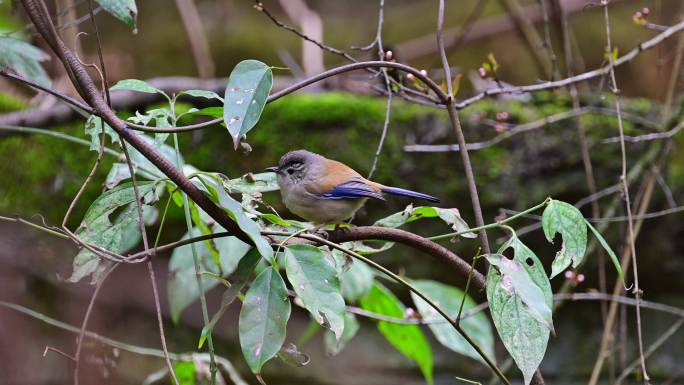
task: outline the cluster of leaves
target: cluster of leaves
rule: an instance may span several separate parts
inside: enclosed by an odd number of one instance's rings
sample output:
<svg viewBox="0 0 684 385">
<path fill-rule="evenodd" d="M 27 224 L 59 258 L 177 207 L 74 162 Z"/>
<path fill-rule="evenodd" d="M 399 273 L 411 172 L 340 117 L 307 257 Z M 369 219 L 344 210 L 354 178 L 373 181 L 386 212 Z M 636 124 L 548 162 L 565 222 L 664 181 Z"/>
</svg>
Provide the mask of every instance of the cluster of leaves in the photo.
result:
<svg viewBox="0 0 684 385">
<path fill-rule="evenodd" d="M 169 134 L 157 134 L 155 138 L 143 137 L 186 174 L 194 184 L 225 211 L 249 237 L 254 245 L 250 246 L 232 236 L 219 237 L 175 248 L 169 262 L 170 278 L 167 286 L 173 321 L 178 322 L 183 311 L 202 296 L 197 275 L 204 289 L 226 285 L 222 305 L 202 331 L 198 342 L 201 347 L 224 312 L 237 299 L 242 302 L 239 324 L 240 344 L 246 361 L 254 373 L 259 375 L 264 364 L 276 356 L 290 363 L 302 365 L 309 361 L 293 344 L 285 344 L 287 327 L 293 304 L 308 311 L 312 320 L 326 329 L 325 344 L 329 354 L 337 354 L 360 328 L 356 316 L 346 310 L 348 305 L 358 303 L 363 309 L 379 318 L 378 329 L 393 347 L 418 365 L 428 383 L 433 381 L 432 350 L 421 328 L 406 319 L 423 321 L 442 345 L 458 353 L 484 362 L 485 358 L 430 304 L 412 291 L 412 298 L 418 314 L 410 313 L 405 305 L 379 281 L 371 268 L 360 260 L 351 260 L 342 252 L 323 246 L 286 243 L 294 233 L 311 228 L 313 224 L 281 219 L 261 199 L 263 192 L 278 190 L 274 174 L 259 174 L 230 179 L 222 175 L 202 172 L 184 163 L 179 151 L 165 144 Z M 551 285 L 541 262 L 534 253 L 518 239 L 513 229 L 508 228 L 512 237 L 494 254 L 485 256 L 491 265 L 487 277 L 487 296 L 494 325 L 503 343 L 524 375 L 526 385 L 544 356 L 549 336 L 553 330 Z M 224 98 L 210 91 L 190 90 L 171 96 L 142 81 L 131 79 L 121 81 L 111 88 L 162 94 L 170 106 L 137 113 L 128 120 L 160 127 L 174 127 L 183 114 L 221 116 L 236 147 L 257 123 L 272 85 L 271 69 L 263 63 L 251 60 L 239 63 L 230 75 Z M 124 181 L 132 177 L 127 163 L 115 163 L 106 181 L 107 190 L 91 205 L 78 231 L 79 235 L 92 245 L 122 254 L 132 248 L 141 240 L 133 184 Z M 622 277 L 617 259 L 602 238 L 575 207 L 564 202 L 548 199 L 542 218 L 543 231 L 550 242 L 560 232 L 563 243 L 552 264 L 551 279 L 567 268 L 581 265 L 586 250 L 588 226 L 608 251 Z M 160 216 L 154 206 L 166 192 L 180 208 L 187 204 L 192 226 L 183 238 L 223 233 L 224 229 L 198 207 L 184 199 L 182 193 L 152 164 L 134 149 L 129 149 L 134 172 L 145 181 L 138 183 L 146 224 L 154 223 Z M 397 227 L 426 218 L 437 218 L 466 239 L 475 237 L 456 209 L 408 206 L 405 210 L 375 222 L 377 226 Z M 452 318 L 476 306 L 476 302 L 460 289 L 429 280 L 416 280 L 411 284 Z M 494 337 L 490 322 L 482 312 L 460 322 L 462 329 L 488 358 L 494 359 Z M 96 281 L 111 262 L 84 248 L 76 257 L 71 281 L 77 281 L 89 275 Z M 178 115 L 175 107 L 177 98 L 182 94 L 221 101 L 224 106 L 190 110 Z M 116 142 L 116 134 L 98 118 L 90 118 L 86 124 L 86 134 L 91 136 L 92 150 L 99 149 L 102 131 Z M 376 248 L 358 241 L 340 245 L 361 255 L 382 252 L 394 246 L 389 241 Z M 508 249 L 514 250 L 512 259 L 502 255 Z M 261 235 L 265 231 L 275 234 L 268 239 Z M 197 256 L 200 272 L 192 260 Z M 279 243 L 275 252 L 271 243 Z"/>
</svg>

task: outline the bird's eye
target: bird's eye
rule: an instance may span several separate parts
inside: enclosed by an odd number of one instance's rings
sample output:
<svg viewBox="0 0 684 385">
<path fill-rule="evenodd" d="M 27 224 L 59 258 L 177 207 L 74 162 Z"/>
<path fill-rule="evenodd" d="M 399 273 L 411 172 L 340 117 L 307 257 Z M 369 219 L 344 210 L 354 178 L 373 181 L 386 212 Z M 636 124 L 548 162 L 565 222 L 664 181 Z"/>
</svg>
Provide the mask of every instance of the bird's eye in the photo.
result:
<svg viewBox="0 0 684 385">
<path fill-rule="evenodd" d="M 287 171 L 288 174 L 292 175 L 295 171 L 293 168 L 288 168 Z"/>
</svg>

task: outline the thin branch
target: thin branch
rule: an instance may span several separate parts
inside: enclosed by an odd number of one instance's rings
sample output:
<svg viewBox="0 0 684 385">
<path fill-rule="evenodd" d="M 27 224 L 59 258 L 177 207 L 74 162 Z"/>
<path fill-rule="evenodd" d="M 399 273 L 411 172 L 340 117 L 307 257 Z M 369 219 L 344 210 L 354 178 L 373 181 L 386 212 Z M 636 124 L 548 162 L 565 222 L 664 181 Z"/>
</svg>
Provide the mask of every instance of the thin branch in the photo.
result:
<svg viewBox="0 0 684 385">
<path fill-rule="evenodd" d="M 602 140 L 602 143 L 620 143 L 621 141 L 635 143 L 649 141 L 666 139 L 670 139 L 681 131 L 684 127 L 684 122 L 681 122 L 671 129 L 665 132 L 652 133 L 638 136 L 623 136 L 613 137 Z"/>
<path fill-rule="evenodd" d="M 628 237 L 627 241 L 630 247 L 630 252 L 632 260 L 634 292 L 637 301 L 636 308 L 637 330 L 638 344 L 643 378 L 646 385 L 650 384 L 650 380 L 647 370 L 645 361 L 642 330 L 642 323 L 639 302 L 641 298 L 642 294 L 639 283 L 637 259 L 635 245 L 635 236 L 630 197 L 629 188 L 627 181 L 627 161 L 624 136 L 624 130 L 621 112 L 621 106 L 618 87 L 614 67 L 615 66 L 612 47 L 610 21 L 608 9 L 608 0 L 600 0 L 604 10 L 604 18 L 606 33 L 607 45 L 607 49 L 609 60 L 609 71 L 611 83 L 611 89 L 615 96 L 615 102 L 620 140 L 622 173 L 620 179 L 623 186 L 623 191 L 628 219 L 627 223 L 628 231 Z"/>
</svg>

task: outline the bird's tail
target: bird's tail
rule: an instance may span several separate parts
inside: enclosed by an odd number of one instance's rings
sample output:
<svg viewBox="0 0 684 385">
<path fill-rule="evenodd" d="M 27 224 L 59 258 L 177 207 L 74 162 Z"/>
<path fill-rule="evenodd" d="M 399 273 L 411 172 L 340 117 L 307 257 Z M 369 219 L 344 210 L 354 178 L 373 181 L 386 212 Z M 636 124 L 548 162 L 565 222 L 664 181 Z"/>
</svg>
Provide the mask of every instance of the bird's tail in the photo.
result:
<svg viewBox="0 0 684 385">
<path fill-rule="evenodd" d="M 389 194 L 409 197 L 418 198 L 426 200 L 433 202 L 439 202 L 439 199 L 429 195 L 409 190 L 399 188 L 395 187 L 381 186 L 380 188 L 382 192 Z"/>
</svg>

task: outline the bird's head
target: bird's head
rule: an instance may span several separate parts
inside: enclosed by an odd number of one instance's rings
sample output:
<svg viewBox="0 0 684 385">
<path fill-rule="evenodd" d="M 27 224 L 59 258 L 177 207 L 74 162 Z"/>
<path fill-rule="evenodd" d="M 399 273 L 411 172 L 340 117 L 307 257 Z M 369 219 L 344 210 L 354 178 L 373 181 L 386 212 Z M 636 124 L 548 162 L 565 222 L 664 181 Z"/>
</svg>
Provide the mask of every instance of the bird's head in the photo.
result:
<svg viewBox="0 0 684 385">
<path fill-rule="evenodd" d="M 306 176 L 308 172 L 315 168 L 317 163 L 322 163 L 326 159 L 317 154 L 304 150 L 295 150 L 287 153 L 281 157 L 277 166 L 269 167 L 264 170 L 268 172 L 275 172 L 277 175 L 279 185 L 288 184 L 296 184 L 302 181 Z"/>
</svg>

